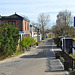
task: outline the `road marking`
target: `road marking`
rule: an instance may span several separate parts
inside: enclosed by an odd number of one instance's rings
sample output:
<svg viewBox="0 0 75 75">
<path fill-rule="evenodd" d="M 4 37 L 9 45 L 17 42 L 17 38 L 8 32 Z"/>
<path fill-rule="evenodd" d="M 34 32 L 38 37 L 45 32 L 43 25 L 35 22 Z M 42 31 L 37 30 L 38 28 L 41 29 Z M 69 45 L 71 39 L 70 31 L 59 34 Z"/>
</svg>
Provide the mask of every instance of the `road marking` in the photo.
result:
<svg viewBox="0 0 75 75">
<path fill-rule="evenodd" d="M 58 58 L 58 60 L 64 70 L 64 67 L 60 60 Z M 55 53 L 53 49 L 53 42 L 52 45 L 52 49 L 54 56 L 55 54 Z M 70 72 L 66 71 L 66 74 L 69 75 L 69 73 Z"/>
<path fill-rule="evenodd" d="M 64 69 L 64 67 L 59 58 L 58 60 L 60 63 L 63 69 Z M 70 72 L 66 71 L 66 74 L 69 75 L 69 73 Z"/>
</svg>

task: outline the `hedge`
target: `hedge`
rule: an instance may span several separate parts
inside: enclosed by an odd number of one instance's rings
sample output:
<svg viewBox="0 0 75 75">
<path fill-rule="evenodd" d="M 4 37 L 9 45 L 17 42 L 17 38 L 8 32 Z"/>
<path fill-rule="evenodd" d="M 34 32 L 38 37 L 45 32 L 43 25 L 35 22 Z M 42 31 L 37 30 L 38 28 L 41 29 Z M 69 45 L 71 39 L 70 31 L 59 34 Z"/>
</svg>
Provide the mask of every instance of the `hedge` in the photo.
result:
<svg viewBox="0 0 75 75">
<path fill-rule="evenodd" d="M 4 58 L 9 55 L 10 55 L 14 54 L 12 53 L 15 52 L 18 44 L 19 36 L 19 29 L 17 29 L 14 25 L 4 24 L 6 25 L 1 25 L 0 28 L 0 57 L 3 56 L 5 56 L 2 58 Z"/>
</svg>

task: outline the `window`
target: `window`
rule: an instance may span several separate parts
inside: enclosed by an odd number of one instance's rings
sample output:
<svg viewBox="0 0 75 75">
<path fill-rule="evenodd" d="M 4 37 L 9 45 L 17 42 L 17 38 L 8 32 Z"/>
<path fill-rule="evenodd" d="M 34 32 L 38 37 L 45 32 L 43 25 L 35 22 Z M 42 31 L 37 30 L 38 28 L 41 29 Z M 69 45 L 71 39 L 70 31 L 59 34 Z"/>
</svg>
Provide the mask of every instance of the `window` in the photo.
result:
<svg viewBox="0 0 75 75">
<path fill-rule="evenodd" d="M 25 31 L 26 29 L 26 21 L 25 23 Z"/>
<path fill-rule="evenodd" d="M 8 24 L 12 25 L 16 25 L 16 22 L 14 21 L 8 21 Z"/>
<path fill-rule="evenodd" d="M 27 23 L 27 30 L 29 30 L 29 23 Z"/>
</svg>

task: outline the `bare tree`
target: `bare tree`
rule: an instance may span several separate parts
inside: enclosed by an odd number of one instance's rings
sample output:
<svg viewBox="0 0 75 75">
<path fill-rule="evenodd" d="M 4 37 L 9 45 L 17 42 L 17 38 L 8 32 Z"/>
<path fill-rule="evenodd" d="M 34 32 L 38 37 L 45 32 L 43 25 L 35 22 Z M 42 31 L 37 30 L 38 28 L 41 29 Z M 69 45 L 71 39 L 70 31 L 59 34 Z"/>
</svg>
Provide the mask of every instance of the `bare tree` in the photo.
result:
<svg viewBox="0 0 75 75">
<path fill-rule="evenodd" d="M 39 14 L 38 18 L 39 26 L 40 29 L 42 34 L 43 34 L 43 37 L 45 37 L 44 34 L 44 29 L 47 24 L 50 20 L 50 16 L 47 14 L 41 13 L 43 14 Z"/>
<path fill-rule="evenodd" d="M 63 36 L 67 35 L 68 36 L 72 35 L 71 31 L 73 20 L 73 18 L 71 12 L 67 10 L 63 11 L 60 11 L 57 16 L 56 24 L 57 25 L 53 27 L 53 31 L 55 32 L 56 36 Z"/>
<path fill-rule="evenodd" d="M 35 26 L 35 24 L 32 20 L 31 25 L 34 26 Z"/>
<path fill-rule="evenodd" d="M 73 17 L 70 11 L 66 10 L 64 11 L 60 11 L 58 15 L 57 14 L 57 19 L 56 24 L 59 25 L 65 25 L 69 26 L 72 25 L 73 21 Z"/>
</svg>

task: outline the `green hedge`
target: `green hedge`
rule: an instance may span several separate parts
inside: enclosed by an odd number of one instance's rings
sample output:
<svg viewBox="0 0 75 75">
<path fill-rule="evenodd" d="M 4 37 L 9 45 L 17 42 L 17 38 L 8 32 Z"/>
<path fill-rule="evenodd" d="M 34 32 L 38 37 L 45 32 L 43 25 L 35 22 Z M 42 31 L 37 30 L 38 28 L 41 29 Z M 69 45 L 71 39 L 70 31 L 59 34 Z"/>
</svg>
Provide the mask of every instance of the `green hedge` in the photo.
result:
<svg viewBox="0 0 75 75">
<path fill-rule="evenodd" d="M 3 57 L 4 58 L 8 56 L 8 55 L 12 55 L 13 53 L 14 52 L 15 52 L 18 44 L 19 36 L 19 29 L 17 29 L 14 25 L 4 24 L 6 25 L 1 25 L 0 28 L 0 57 Z"/>
</svg>

